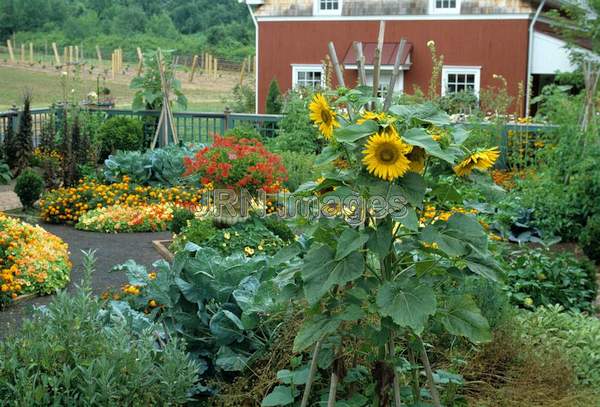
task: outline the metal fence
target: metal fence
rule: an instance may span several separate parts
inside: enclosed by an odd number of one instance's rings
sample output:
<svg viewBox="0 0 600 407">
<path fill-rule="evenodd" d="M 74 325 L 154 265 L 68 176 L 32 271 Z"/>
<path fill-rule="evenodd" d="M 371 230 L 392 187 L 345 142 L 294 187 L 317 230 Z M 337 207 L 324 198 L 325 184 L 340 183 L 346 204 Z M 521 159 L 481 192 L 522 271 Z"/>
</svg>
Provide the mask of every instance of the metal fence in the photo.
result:
<svg viewBox="0 0 600 407">
<path fill-rule="evenodd" d="M 239 126 L 245 126 L 256 129 L 264 138 L 271 138 L 277 134 L 279 122 L 283 116 L 277 115 L 265 115 L 241 114 L 225 111 L 221 113 L 189 112 L 174 112 L 175 125 L 177 129 L 179 140 L 185 143 L 197 143 L 210 144 L 215 135 L 223 135 L 229 130 Z M 161 111 L 138 111 L 119 109 L 104 109 L 100 110 L 88 109 L 90 113 L 102 116 L 106 119 L 116 116 L 138 117 L 144 124 L 144 131 L 146 135 L 154 135 Z M 53 121 L 58 124 L 63 116 L 63 110 L 59 108 L 55 109 L 46 108 L 42 109 L 32 109 L 33 145 L 38 145 L 44 126 L 50 123 L 53 115 L 57 119 Z M 11 110 L 6 112 L 0 112 L 0 139 L 3 140 L 9 125 L 17 132 L 21 111 Z"/>
</svg>

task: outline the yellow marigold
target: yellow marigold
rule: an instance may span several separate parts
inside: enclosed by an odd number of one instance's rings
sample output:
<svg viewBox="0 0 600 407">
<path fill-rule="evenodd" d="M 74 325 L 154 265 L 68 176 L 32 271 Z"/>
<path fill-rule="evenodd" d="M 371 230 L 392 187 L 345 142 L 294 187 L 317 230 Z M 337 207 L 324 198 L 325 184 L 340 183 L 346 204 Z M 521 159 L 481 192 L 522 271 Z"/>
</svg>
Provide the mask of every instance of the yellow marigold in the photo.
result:
<svg viewBox="0 0 600 407">
<path fill-rule="evenodd" d="M 332 139 L 334 128 L 340 127 L 340 125 L 336 118 L 337 114 L 329 105 L 328 101 L 326 99 L 322 94 L 319 93 L 314 95 L 313 99 L 309 106 L 310 114 L 310 119 L 319 126 L 319 129 L 323 135 L 328 140 Z"/>
<path fill-rule="evenodd" d="M 460 176 L 466 176 L 471 174 L 474 169 L 484 171 L 492 167 L 498 158 L 500 153 L 497 147 L 489 149 L 475 152 L 471 154 L 453 168 L 456 174 Z"/>
</svg>

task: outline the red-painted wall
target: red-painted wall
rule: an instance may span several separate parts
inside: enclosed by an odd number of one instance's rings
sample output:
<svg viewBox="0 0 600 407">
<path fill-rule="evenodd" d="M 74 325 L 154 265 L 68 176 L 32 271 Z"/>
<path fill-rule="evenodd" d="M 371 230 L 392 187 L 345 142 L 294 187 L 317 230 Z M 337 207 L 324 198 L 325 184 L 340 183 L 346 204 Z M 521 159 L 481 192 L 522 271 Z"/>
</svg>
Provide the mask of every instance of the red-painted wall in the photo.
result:
<svg viewBox="0 0 600 407">
<path fill-rule="evenodd" d="M 387 21 L 385 42 L 398 42 L 402 36 L 413 44 L 412 67 L 404 75 L 404 88 L 407 93 L 412 93 L 413 85 L 419 86 L 423 91 L 427 91 L 432 69 L 431 55 L 425 43 L 434 39 L 439 54 L 444 54 L 444 65 L 481 66 L 481 88 L 500 85 L 492 76 L 498 73 L 506 78 L 511 96 L 516 97 L 518 93 L 518 82 L 526 80 L 527 64 L 528 19 L 515 20 L 467 20 Z M 292 87 L 292 64 L 320 64 L 326 55 L 328 42 L 333 41 L 341 61 L 352 41 L 377 42 L 379 21 L 310 21 L 289 21 L 285 22 L 259 22 L 259 81 L 258 85 L 259 113 L 264 113 L 269 84 L 276 77 L 283 91 Z M 346 71 L 346 85 L 354 85 L 357 79 L 354 71 Z"/>
</svg>

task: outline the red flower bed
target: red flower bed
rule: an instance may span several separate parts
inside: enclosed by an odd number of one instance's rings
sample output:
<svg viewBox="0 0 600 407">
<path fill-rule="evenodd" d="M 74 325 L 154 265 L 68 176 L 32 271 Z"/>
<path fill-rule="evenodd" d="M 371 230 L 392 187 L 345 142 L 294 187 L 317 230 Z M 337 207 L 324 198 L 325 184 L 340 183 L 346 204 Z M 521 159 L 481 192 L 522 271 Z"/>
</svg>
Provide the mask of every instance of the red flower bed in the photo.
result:
<svg viewBox="0 0 600 407">
<path fill-rule="evenodd" d="M 262 190 L 268 193 L 275 193 L 279 191 L 283 182 L 287 180 L 287 171 L 279 156 L 268 151 L 260 141 L 253 139 L 215 136 L 214 144 L 201 150 L 193 158 L 187 157 L 183 161 L 186 168 L 186 175 L 197 175 L 203 185 L 211 185 L 215 188 L 238 189 L 244 188 L 251 192 Z"/>
</svg>

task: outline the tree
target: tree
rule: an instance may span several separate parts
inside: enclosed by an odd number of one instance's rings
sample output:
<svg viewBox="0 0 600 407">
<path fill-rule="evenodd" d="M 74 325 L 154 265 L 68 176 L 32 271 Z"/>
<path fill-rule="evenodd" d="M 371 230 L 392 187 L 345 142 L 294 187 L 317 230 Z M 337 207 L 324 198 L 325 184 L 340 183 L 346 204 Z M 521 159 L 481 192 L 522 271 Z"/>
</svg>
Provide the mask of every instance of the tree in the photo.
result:
<svg viewBox="0 0 600 407">
<path fill-rule="evenodd" d="M 29 166 L 29 162 L 32 154 L 33 146 L 33 135 L 31 109 L 30 110 L 31 100 L 31 94 L 26 91 L 23 101 L 23 110 L 20 116 L 19 128 L 15 138 L 14 148 L 15 160 L 14 165 L 16 174 L 18 174 L 27 167 Z"/>
<path fill-rule="evenodd" d="M 280 114 L 282 110 L 282 104 L 280 88 L 278 83 L 276 79 L 273 79 L 270 84 L 267 98 L 266 103 L 266 114 Z"/>
<path fill-rule="evenodd" d="M 585 85 L 585 94 L 583 110 L 581 118 L 581 127 L 584 132 L 594 125 L 597 92 L 600 74 L 600 0 L 582 0 L 577 2 L 565 3 L 562 8 L 562 14 L 556 11 L 548 13 L 552 20 L 553 27 L 559 31 L 568 42 L 568 46 L 570 50 L 572 59 L 580 66 L 583 72 Z M 580 45 L 583 40 L 590 46 L 590 51 L 582 49 Z"/>
</svg>

